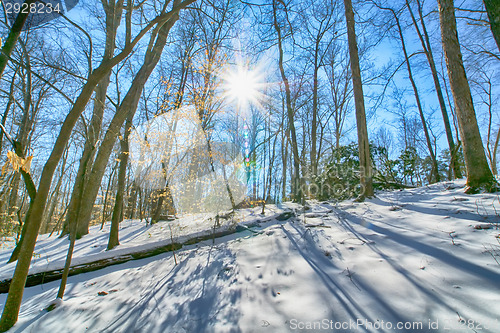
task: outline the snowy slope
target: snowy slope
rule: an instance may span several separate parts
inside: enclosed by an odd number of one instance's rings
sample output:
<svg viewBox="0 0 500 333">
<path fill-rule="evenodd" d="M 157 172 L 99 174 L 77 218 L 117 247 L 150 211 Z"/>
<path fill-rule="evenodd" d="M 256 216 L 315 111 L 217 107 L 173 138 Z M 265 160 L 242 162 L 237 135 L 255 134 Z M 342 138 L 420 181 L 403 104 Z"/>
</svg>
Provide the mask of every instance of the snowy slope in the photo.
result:
<svg viewBox="0 0 500 333">
<path fill-rule="evenodd" d="M 260 215 L 257 209 L 250 209 L 240 210 L 234 217 L 219 220 L 219 226 L 214 228 L 215 221 L 214 214 L 199 214 L 187 215 L 170 222 L 162 221 L 153 225 L 146 225 L 146 220 L 126 220 L 121 223 L 119 235 L 120 245 L 110 251 L 106 251 L 109 234 L 110 223 L 105 224 L 102 231 L 99 225 L 93 226 L 89 229 L 89 235 L 76 241 L 72 265 L 78 265 L 94 261 L 155 248 L 170 244 L 174 242 L 182 243 L 186 240 L 228 230 L 236 225 L 252 224 L 256 221 L 269 221 L 287 209 L 286 205 L 281 208 L 271 207 L 264 215 Z M 30 269 L 30 274 L 63 268 L 69 243 L 68 237 L 58 238 L 55 234 L 49 237 L 49 233 L 38 237 Z M 12 278 L 16 263 L 5 264 L 9 259 L 15 244 L 11 240 L 0 249 L 0 281 Z"/>
<path fill-rule="evenodd" d="M 11 332 L 311 332 L 315 331 L 360 332 L 500 332 L 500 247 L 498 230 L 500 203 L 497 195 L 485 194 L 471 196 L 463 195 L 463 182 L 436 184 L 425 188 L 378 193 L 376 198 L 360 203 L 351 202 L 331 203 L 309 202 L 310 209 L 287 221 L 268 221 L 260 227 L 261 233 L 238 238 L 238 234 L 184 248 L 176 254 L 178 266 L 170 253 L 115 266 L 69 278 L 64 303 L 50 313 L 42 310 L 57 294 L 58 281 L 26 289 L 19 322 Z M 147 241 L 132 221 L 123 225 L 122 240 L 126 238 Z M 86 237 L 86 244 L 101 244 L 104 233 L 95 232 Z M 258 219 L 258 210 L 246 210 L 245 216 L 240 215 L 241 222 Z M 485 230 L 475 229 L 477 225 L 493 227 Z M 6 295 L 0 295 L 0 306 L 4 304 Z M 193 229 L 199 222 L 193 218 Z M 127 234 L 127 228 L 137 230 Z M 125 241 L 121 246 L 123 251 L 127 246 Z M 65 246 L 58 250 L 64 255 Z M 288 208 L 299 207 L 289 204 Z"/>
</svg>

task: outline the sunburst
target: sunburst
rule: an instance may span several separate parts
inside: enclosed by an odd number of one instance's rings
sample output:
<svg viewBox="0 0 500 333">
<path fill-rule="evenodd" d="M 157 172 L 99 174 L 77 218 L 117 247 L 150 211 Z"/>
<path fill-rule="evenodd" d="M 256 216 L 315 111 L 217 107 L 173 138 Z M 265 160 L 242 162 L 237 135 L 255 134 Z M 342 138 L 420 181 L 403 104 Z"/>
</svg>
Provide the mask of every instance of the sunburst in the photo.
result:
<svg viewBox="0 0 500 333">
<path fill-rule="evenodd" d="M 263 91 L 264 84 L 261 77 L 257 71 L 251 69 L 247 66 L 241 65 L 236 65 L 233 69 L 228 71 L 224 77 L 224 83 L 223 87 L 225 96 L 228 100 L 237 104 L 238 110 L 242 110 L 246 109 L 251 105 L 260 107 L 263 99 Z"/>
</svg>

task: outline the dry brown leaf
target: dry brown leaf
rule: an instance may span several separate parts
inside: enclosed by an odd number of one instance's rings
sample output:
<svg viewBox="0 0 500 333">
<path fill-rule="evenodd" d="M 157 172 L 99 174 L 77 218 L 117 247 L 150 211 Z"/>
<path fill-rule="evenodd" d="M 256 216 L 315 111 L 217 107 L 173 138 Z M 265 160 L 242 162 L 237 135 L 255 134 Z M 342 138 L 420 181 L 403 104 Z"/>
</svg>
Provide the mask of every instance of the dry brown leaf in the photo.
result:
<svg viewBox="0 0 500 333">
<path fill-rule="evenodd" d="M 30 156 L 25 159 L 19 156 L 12 151 L 8 151 L 7 154 L 8 161 L 2 168 L 2 174 L 6 172 L 9 163 L 13 170 L 17 172 L 21 169 L 27 173 L 29 173 L 33 156 Z"/>
</svg>

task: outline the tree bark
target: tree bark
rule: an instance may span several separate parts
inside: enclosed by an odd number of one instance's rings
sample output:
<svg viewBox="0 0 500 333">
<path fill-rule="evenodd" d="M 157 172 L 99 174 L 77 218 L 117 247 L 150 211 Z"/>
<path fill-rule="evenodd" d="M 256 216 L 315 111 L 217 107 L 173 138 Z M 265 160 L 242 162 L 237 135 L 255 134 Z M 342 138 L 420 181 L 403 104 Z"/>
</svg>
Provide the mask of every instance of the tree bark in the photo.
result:
<svg viewBox="0 0 500 333">
<path fill-rule="evenodd" d="M 69 233 L 70 227 L 72 223 L 77 223 L 77 214 L 80 208 L 81 202 L 81 193 L 85 183 L 91 170 L 92 162 L 95 156 L 96 150 L 96 144 L 98 140 L 102 125 L 102 121 L 105 107 L 105 103 L 107 91 L 110 81 L 110 73 L 108 73 L 99 83 L 96 89 L 92 119 L 91 118 L 90 127 L 87 132 L 87 136 L 86 140 L 80 161 L 79 167 L 73 188 L 72 194 L 68 211 L 63 227 L 63 231 L 60 236 L 61 237 Z M 113 45 L 112 51 L 114 49 L 114 40 L 109 45 Z"/>
<path fill-rule="evenodd" d="M 493 191 L 497 189 L 498 185 L 493 177 L 487 161 L 477 122 L 470 89 L 462 59 L 456 24 L 455 12 L 453 0 L 438 0 L 439 12 L 441 28 L 441 33 L 451 90 L 453 95 L 462 143 L 467 173 L 467 193 L 472 193 L 482 188 L 489 191 Z"/>
<path fill-rule="evenodd" d="M 139 190 L 138 181 L 134 179 L 130 191 L 130 195 L 128 199 L 128 205 L 126 216 L 131 219 L 134 219 L 136 214 L 137 200 L 138 192 Z"/>
<path fill-rule="evenodd" d="M 319 39 L 316 44 L 314 60 L 313 88 L 313 103 L 312 110 L 311 133 L 311 149 L 310 153 L 311 167 L 311 173 L 313 177 L 317 175 L 318 160 L 317 151 L 317 144 L 318 110 L 318 80 L 319 66 L 318 61 L 319 55 Z"/>
<path fill-rule="evenodd" d="M 267 191 L 265 186 L 264 188 L 263 203 L 261 213 L 263 216 L 265 212 L 265 207 L 267 202 L 270 201 L 271 196 L 271 192 L 273 177 L 273 170 L 274 162 L 276 155 L 276 144 L 278 139 L 278 135 L 275 135 L 272 148 L 272 154 L 270 147 L 268 148 L 270 149 L 269 154 L 269 168 L 267 178 Z M 269 130 L 271 126 L 269 122 Z M 269 144 L 270 146 L 270 141 Z"/>
<path fill-rule="evenodd" d="M 461 178 L 462 176 L 459 163 L 457 161 L 457 156 L 452 132 L 444 98 L 441 87 L 438 74 L 435 63 L 431 45 L 424 18 L 420 0 L 417 0 L 418 10 L 420 20 L 422 27 L 422 33 L 420 30 L 417 23 L 410 6 L 409 0 L 405 0 L 416 30 L 420 40 L 430 67 L 442 115 L 448 144 L 450 152 L 450 157 L 449 176 L 454 175 L 455 178 Z M 449 177 L 451 181 L 452 177 Z"/>
<path fill-rule="evenodd" d="M 50 199 L 50 207 L 46 215 L 44 215 L 42 226 L 43 233 L 48 233 L 54 212 L 58 202 L 63 179 L 66 171 L 66 165 L 68 153 L 67 149 L 64 155 L 60 170 L 61 173 Z"/>
<path fill-rule="evenodd" d="M 344 0 L 345 11 L 347 26 L 347 30 L 349 49 L 354 95 L 355 103 L 359 153 L 360 167 L 360 183 L 363 188 L 358 200 L 362 200 L 366 197 L 372 197 L 374 194 L 372 179 L 371 157 L 370 156 L 368 135 L 367 130 L 365 108 L 364 99 L 359 61 L 358 48 L 356 39 L 354 13 L 351 0 Z"/>
<path fill-rule="evenodd" d="M 398 30 L 399 35 L 404 56 L 407 67 L 408 74 L 414 93 L 420 118 L 422 123 L 424 134 L 431 159 L 432 166 L 431 175 L 431 182 L 440 182 L 440 177 L 436 158 L 430 137 L 421 102 L 417 87 L 413 77 L 413 74 L 409 57 L 407 52 L 406 45 L 402 29 L 399 18 L 393 9 L 389 8 L 380 8 L 391 11 L 395 19 Z"/>
<path fill-rule="evenodd" d="M 18 316 L 24 290 L 24 287 L 41 222 L 40 216 L 43 216 L 54 173 L 71 135 L 73 129 L 78 119 L 84 110 L 95 88 L 101 79 L 116 65 L 127 57 L 133 50 L 139 41 L 155 24 L 167 21 L 177 14 L 179 10 L 195 1 L 196 0 L 187 0 L 179 5 L 174 7 L 170 12 L 160 15 L 148 23 L 146 27 L 140 31 L 133 41 L 127 44 L 120 53 L 110 60 L 102 62 L 100 66 L 93 70 L 89 76 L 79 95 L 65 119 L 63 123 L 59 134 L 54 144 L 53 149 L 42 171 L 36 197 L 33 203 L 31 213 L 27 218 L 25 223 L 29 223 L 30 227 L 26 234 L 26 238 L 22 245 L 19 257 L 2 314 L 0 321 L 0 331 L 5 331 L 9 329 L 16 323 Z"/>
<path fill-rule="evenodd" d="M 152 35 L 150 44 L 155 45 L 146 53 L 144 62 L 134 79 L 130 88 L 115 114 L 107 130 L 94 162 L 87 185 L 82 197 L 80 210 L 78 214 L 78 218 L 77 239 L 88 233 L 92 210 L 105 169 L 108 160 L 117 137 L 125 119 L 130 114 L 135 114 L 142 90 L 149 77 L 159 60 L 169 32 L 171 28 L 178 18 L 178 11 L 177 14 L 166 23 L 162 25 L 156 33 Z"/>
<path fill-rule="evenodd" d="M 115 173 L 119 166 L 119 162 L 117 161 L 113 167 L 109 176 L 106 188 L 104 191 L 104 198 L 102 212 L 101 226 L 100 230 L 101 229 L 103 228 L 107 218 L 108 218 L 107 211 L 108 201 L 110 192 L 112 191 L 111 189 L 114 184 L 115 178 Z M 102 186 L 99 187 L 102 188 Z"/>
<path fill-rule="evenodd" d="M 500 0 L 483 0 L 488 16 L 491 30 L 499 50 L 500 52 Z"/>
<path fill-rule="evenodd" d="M 15 20 L 7 38 L 5 41 L 0 53 L 0 78 L 1 78 L 6 67 L 11 54 L 14 49 L 23 28 L 29 15 L 29 12 L 20 11 Z M 29 9 L 31 4 L 36 3 L 37 0 L 27 0 L 23 2 L 26 3 Z"/>
<path fill-rule="evenodd" d="M 12 141 L 14 151 L 20 158 L 25 158 L 26 152 L 30 142 L 29 136 L 32 128 L 36 110 L 32 103 L 32 86 L 31 63 L 29 55 L 24 44 L 20 41 L 23 51 L 23 55 L 26 71 L 26 75 L 22 77 L 22 88 L 24 104 L 23 110 L 23 114 L 16 139 Z M 30 196 L 30 209 L 35 198 L 36 190 L 31 175 L 27 172 L 21 169 L 18 171 L 20 171 Z M 12 207 L 17 206 L 18 197 L 19 181 L 20 179 L 18 174 L 15 174 L 13 182 L 11 196 L 9 202 L 9 214 L 12 213 Z M 30 227 L 28 223 L 24 223 L 21 233 L 21 237 L 8 262 L 16 261 L 23 242 L 26 230 Z"/>
<path fill-rule="evenodd" d="M 111 225 L 107 249 L 110 250 L 119 245 L 119 224 L 122 220 L 123 212 L 126 173 L 128 164 L 129 148 L 129 136 L 132 125 L 132 118 L 130 115 L 125 122 L 124 136 L 122 140 L 120 140 L 121 149 L 119 170 L 118 173 L 118 181 L 117 192 L 115 200 L 115 203 L 112 215 Z"/>
<path fill-rule="evenodd" d="M 492 156 L 493 154 L 492 163 L 492 171 L 494 175 L 497 175 L 497 156 L 498 148 L 500 141 L 500 126 L 497 131 L 497 133 L 493 149 Z"/>
<path fill-rule="evenodd" d="M 281 76 L 285 89 L 285 98 L 288 121 L 289 131 L 291 135 L 290 145 L 292 146 L 293 164 L 294 171 L 292 177 L 292 198 L 294 202 L 302 202 L 304 198 L 302 191 L 302 184 L 300 172 L 300 158 L 298 150 L 298 146 L 296 132 L 294 121 L 294 111 L 292 107 L 291 92 L 289 82 L 284 69 L 284 62 L 283 39 L 280 26 L 277 19 L 277 0 L 273 0 L 273 17 L 274 19 L 273 24 L 278 36 L 277 37 L 279 56 L 279 60 L 278 62 Z"/>
<path fill-rule="evenodd" d="M 69 207 L 63 227 L 63 231 L 59 237 L 69 234 L 71 223 L 77 223 L 77 215 L 81 205 L 81 196 L 85 182 L 88 178 L 96 151 L 96 145 L 101 131 L 107 92 L 110 81 L 111 72 L 108 72 L 100 81 L 95 91 L 95 96 L 92 116 L 89 128 L 87 128 L 87 134 L 76 178 L 74 184 Z M 113 56 L 116 46 L 116 31 L 121 21 L 122 7 L 110 6 L 105 5 L 106 19 L 106 38 L 103 56 L 103 61 L 109 61 Z"/>
</svg>

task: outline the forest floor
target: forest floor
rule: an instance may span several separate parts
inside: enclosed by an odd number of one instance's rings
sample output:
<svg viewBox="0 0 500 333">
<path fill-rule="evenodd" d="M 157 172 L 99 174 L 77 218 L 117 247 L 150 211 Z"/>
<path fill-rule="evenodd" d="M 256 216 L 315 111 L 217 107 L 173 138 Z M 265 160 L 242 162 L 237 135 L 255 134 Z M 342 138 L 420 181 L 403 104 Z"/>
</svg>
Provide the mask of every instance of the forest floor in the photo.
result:
<svg viewBox="0 0 500 333">
<path fill-rule="evenodd" d="M 43 309 L 56 297 L 59 280 L 25 289 L 19 321 L 9 332 L 310 332 L 316 331 L 360 332 L 500 332 L 500 202 L 497 194 L 464 195 L 464 180 L 405 190 L 377 192 L 377 197 L 363 202 L 307 202 L 311 209 L 305 210 L 294 204 L 270 205 L 264 217 L 260 215 L 260 208 L 241 210 L 227 224 L 240 223 L 252 226 L 252 230 L 185 246 L 173 256 L 171 252 L 69 277 L 63 304 L 50 312 Z M 106 252 L 108 224 L 101 230 L 97 227 L 76 243 L 75 263 L 122 254 L 165 242 L 207 232 L 214 225 L 211 216 L 200 214 L 150 226 L 137 220 L 124 221 L 120 230 L 120 247 Z M 64 259 L 68 240 L 41 235 L 35 250 L 32 272 L 59 267 Z M 12 249 L 3 249 L 0 253 L 0 279 L 11 276 L 15 265 L 4 265 Z M 295 210 L 297 216 L 283 221 L 275 219 L 286 210 Z M 0 294 L 0 309 L 5 302 L 6 294 Z"/>
</svg>

